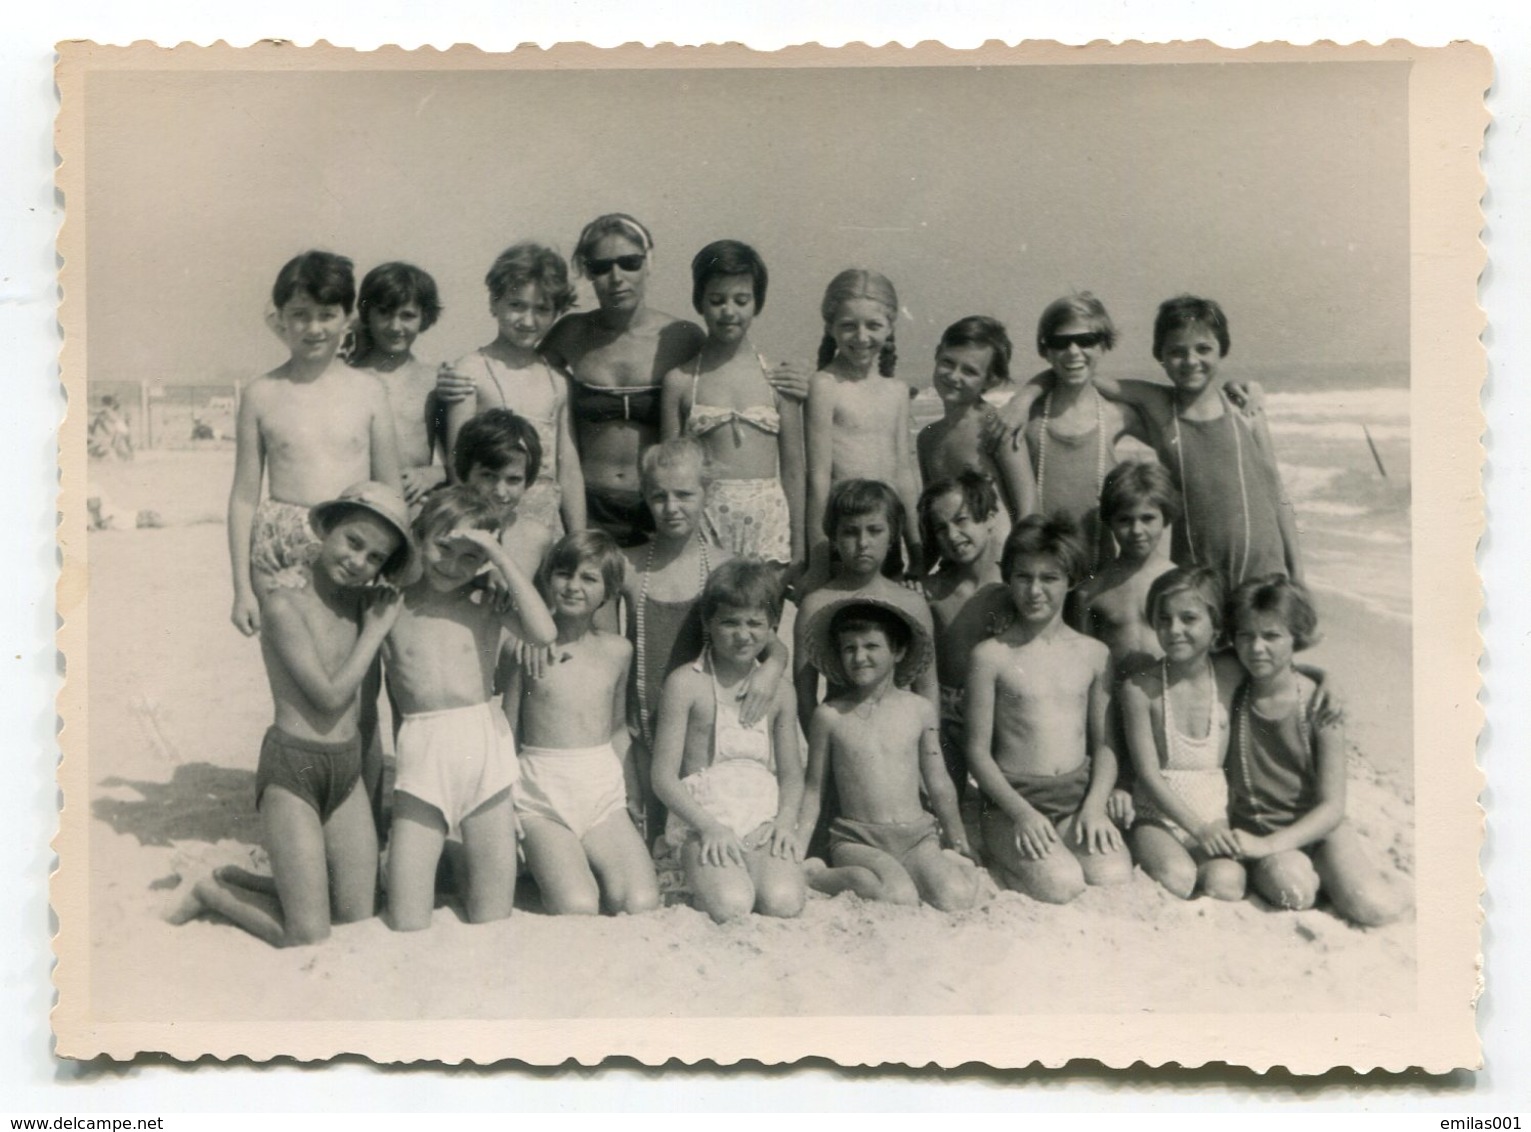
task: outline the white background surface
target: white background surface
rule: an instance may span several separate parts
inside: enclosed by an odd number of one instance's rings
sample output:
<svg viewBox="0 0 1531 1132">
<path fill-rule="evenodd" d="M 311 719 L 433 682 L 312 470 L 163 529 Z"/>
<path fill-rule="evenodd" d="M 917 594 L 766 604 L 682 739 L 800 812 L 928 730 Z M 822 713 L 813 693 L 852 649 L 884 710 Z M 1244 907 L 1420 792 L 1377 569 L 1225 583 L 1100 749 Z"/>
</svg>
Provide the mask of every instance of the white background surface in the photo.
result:
<svg viewBox="0 0 1531 1132">
<path fill-rule="evenodd" d="M 9 770 L 0 788 L 0 1087 L 0 1116 L 26 1112 L 77 1114 L 404 1109 L 780 1109 L 1270 1110 L 1271 1105 L 1332 1110 L 1499 1113 L 1531 1110 L 1531 988 L 1523 956 L 1531 949 L 1527 817 L 1531 810 L 1526 647 L 1531 607 L 1523 595 L 1531 553 L 1531 456 L 1516 429 L 1529 419 L 1527 291 L 1531 265 L 1526 226 L 1530 163 L 1522 130 L 1531 120 L 1531 15 L 1488 0 L 1435 3 L 1290 3 L 1260 16 L 1236 15 L 1232 6 L 1184 0 L 1147 4 L 1086 0 L 1040 8 L 1009 4 L 783 2 L 721 5 L 575 0 L 483 4 L 440 0 L 350 5 L 272 0 L 232 8 L 201 2 L 20 1 L 0 13 L 0 372 L 6 380 L 0 434 L 0 641 L 0 757 Z M 762 49 L 800 42 L 940 40 L 959 48 L 988 39 L 1209 39 L 1231 47 L 1267 39 L 1352 41 L 1403 38 L 1428 46 L 1465 38 L 1489 46 L 1497 60 L 1487 152 L 1486 236 L 1492 260 L 1481 293 L 1489 314 L 1489 534 L 1480 560 L 1493 616 L 1485 620 L 1488 726 L 1480 754 L 1488 773 L 1486 992 L 1479 1015 L 1488 1066 L 1480 1073 L 1445 1080 L 1332 1077 L 1311 1084 L 1208 1072 L 1116 1075 L 1086 1066 L 1064 1074 L 841 1072 L 820 1064 L 788 1071 L 602 1069 L 586 1070 L 380 1070 L 360 1061 L 319 1068 L 200 1065 L 190 1070 L 149 1058 L 128 1066 L 81 1066 L 53 1059 L 47 1023 L 50 919 L 45 884 L 55 819 L 53 695 L 59 678 L 53 645 L 53 430 L 64 405 L 57 389 L 53 237 L 62 215 L 52 191 L 53 44 L 61 39 L 249 42 L 263 36 L 369 47 L 467 42 L 502 51 L 523 42 L 742 41 Z"/>
</svg>

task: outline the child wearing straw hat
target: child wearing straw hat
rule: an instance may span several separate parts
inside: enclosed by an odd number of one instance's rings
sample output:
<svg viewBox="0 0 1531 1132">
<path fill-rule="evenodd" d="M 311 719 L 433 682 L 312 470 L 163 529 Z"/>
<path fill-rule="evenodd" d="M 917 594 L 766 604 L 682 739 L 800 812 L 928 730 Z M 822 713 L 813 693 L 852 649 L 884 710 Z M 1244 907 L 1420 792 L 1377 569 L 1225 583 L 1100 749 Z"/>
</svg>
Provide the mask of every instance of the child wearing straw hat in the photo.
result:
<svg viewBox="0 0 1531 1132">
<path fill-rule="evenodd" d="M 262 652 L 275 706 L 274 721 L 263 739 L 255 777 L 255 799 L 273 875 L 267 879 L 230 865 L 199 881 L 171 919 L 178 923 L 212 910 L 275 947 L 313 944 L 327 938 L 332 923 L 368 919 L 374 912 L 378 858 L 377 837 L 362 784 L 363 745 L 359 726 L 359 690 L 401 609 L 400 592 L 389 583 L 408 578 L 417 560 L 403 497 L 391 485 L 363 481 L 311 509 L 307 521 L 316 543 L 312 559 L 264 597 Z"/>
<path fill-rule="evenodd" d="M 941 753 L 937 714 L 930 701 L 905 689 L 931 663 L 932 647 L 928 628 L 901 602 L 855 594 L 821 610 L 808 634 L 816 666 L 834 686 L 847 691 L 819 706 L 811 720 L 806 788 L 798 822 L 799 843 L 804 851 L 818 820 L 827 773 L 833 773 L 840 808 L 829 827 L 829 867 L 816 858 L 804 863 L 810 886 L 829 895 L 851 890 L 863 898 L 908 905 L 927 903 L 945 912 L 972 908 L 981 889 L 975 865 L 942 852 L 943 842 L 964 857 L 973 858 L 958 811 L 957 796 Z M 936 814 L 928 813 L 921 804 L 921 785 Z"/>
</svg>

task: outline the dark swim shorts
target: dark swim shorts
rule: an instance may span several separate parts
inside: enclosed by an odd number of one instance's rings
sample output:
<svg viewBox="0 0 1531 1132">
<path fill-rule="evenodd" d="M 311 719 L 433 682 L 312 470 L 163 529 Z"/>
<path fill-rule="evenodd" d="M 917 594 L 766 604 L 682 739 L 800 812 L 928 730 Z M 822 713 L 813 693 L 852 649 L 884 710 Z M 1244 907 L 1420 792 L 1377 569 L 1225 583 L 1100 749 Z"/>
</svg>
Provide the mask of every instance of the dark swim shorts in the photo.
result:
<svg viewBox="0 0 1531 1132">
<path fill-rule="evenodd" d="M 925 814 L 921 818 L 908 822 L 868 822 L 839 817 L 832 821 L 829 832 L 831 853 L 845 845 L 863 845 L 886 853 L 902 864 L 909 854 L 925 842 L 935 839 L 939 844 L 939 827 L 933 815 Z"/>
<path fill-rule="evenodd" d="M 1057 775 L 1026 775 L 1004 772 L 1007 782 L 1033 807 L 1050 821 L 1057 824 L 1074 815 L 1082 804 L 1090 785 L 1091 762 L 1087 759 L 1074 770 Z M 986 809 L 993 808 L 991 803 L 986 803 Z"/>
<path fill-rule="evenodd" d="M 266 789 L 275 786 L 285 789 L 317 810 L 321 823 L 326 822 L 357 785 L 361 776 L 361 741 L 358 735 L 342 741 L 327 742 L 296 738 L 272 726 L 264 735 L 257 766 L 255 787 L 257 808 Z"/>
</svg>

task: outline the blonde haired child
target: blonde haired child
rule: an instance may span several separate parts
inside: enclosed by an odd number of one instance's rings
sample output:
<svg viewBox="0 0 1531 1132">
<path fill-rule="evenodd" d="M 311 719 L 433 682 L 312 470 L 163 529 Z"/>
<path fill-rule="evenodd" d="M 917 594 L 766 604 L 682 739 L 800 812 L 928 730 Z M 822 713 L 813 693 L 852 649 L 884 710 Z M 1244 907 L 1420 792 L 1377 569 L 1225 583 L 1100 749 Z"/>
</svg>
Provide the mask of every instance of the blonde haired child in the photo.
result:
<svg viewBox="0 0 1531 1132">
<path fill-rule="evenodd" d="M 887 277 L 865 269 L 849 269 L 838 274 L 828 285 L 820 307 L 826 330 L 818 356 L 819 371 L 811 379 L 807 415 L 807 531 L 817 531 L 822 524 L 831 488 L 848 479 L 878 480 L 893 485 L 902 506 L 911 570 L 918 574 L 921 564 L 916 522 L 918 474 L 910 452 L 909 393 L 907 384 L 893 377 L 896 355 L 894 327 L 899 307 L 896 292 Z"/>
<path fill-rule="evenodd" d="M 627 565 L 620 594 L 626 605 L 626 631 L 635 653 L 628 688 L 627 711 L 635 748 L 632 752 L 643 802 L 643 829 L 658 830 L 663 821 L 650 785 L 650 763 L 663 688 L 668 675 L 700 656 L 707 638 L 698 602 L 713 571 L 733 556 L 709 538 L 702 519 L 713 482 L 706 451 L 694 437 L 679 436 L 647 449 L 640 464 L 642 492 L 653 517 L 654 533 L 646 543 L 623 550 Z M 764 664 L 743 685 L 743 719 L 746 725 L 756 725 L 771 703 L 788 661 L 785 647 L 771 633 L 765 646 Z M 616 602 L 603 611 L 603 627 L 616 628 Z"/>
<path fill-rule="evenodd" d="M 751 324 L 764 305 L 768 278 L 765 264 L 752 247 L 731 239 L 707 244 L 692 261 L 693 305 L 706 324 L 708 336 L 697 356 L 665 377 L 662 389 L 662 433 L 667 439 L 684 432 L 703 443 L 715 475 L 703 517 L 712 539 L 736 555 L 761 557 L 784 566 L 803 557 L 804 446 L 801 405 L 778 394 L 769 381 L 770 369 L 748 339 Z"/>
</svg>

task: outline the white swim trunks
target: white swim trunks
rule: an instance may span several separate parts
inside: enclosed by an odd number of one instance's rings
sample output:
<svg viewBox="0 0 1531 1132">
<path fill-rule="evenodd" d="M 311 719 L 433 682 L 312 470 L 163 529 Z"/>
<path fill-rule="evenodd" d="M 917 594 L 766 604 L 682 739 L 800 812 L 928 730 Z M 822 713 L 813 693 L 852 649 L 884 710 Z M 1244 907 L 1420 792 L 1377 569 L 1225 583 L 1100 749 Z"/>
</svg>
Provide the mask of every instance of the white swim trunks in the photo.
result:
<svg viewBox="0 0 1531 1132">
<path fill-rule="evenodd" d="M 462 819 L 517 782 L 519 771 L 513 734 L 497 701 L 482 704 L 404 716 L 397 738 L 397 769 L 395 790 L 412 795 L 441 811 L 447 823 L 449 838 L 459 839 Z"/>
<path fill-rule="evenodd" d="M 608 743 L 590 748 L 566 749 L 523 747 L 520 753 L 521 777 L 515 800 L 518 815 L 543 819 L 563 825 L 581 839 L 594 828 L 615 815 L 626 817 L 627 797 L 622 764 L 612 746 Z"/>
</svg>

